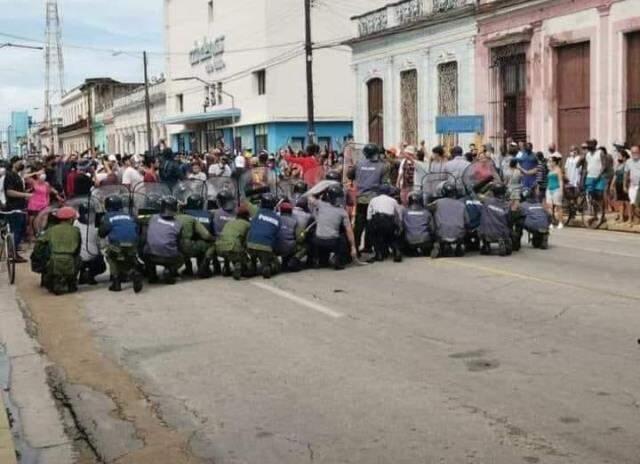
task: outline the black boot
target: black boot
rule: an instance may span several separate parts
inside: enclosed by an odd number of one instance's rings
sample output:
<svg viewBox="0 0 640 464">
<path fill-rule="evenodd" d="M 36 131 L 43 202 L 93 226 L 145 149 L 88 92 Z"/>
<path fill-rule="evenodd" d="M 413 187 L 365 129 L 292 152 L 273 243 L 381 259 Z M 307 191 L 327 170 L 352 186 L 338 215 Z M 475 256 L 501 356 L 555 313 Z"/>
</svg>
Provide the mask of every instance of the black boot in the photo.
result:
<svg viewBox="0 0 640 464">
<path fill-rule="evenodd" d="M 440 244 L 439 242 L 435 242 L 433 245 L 430 255 L 432 259 L 437 259 L 440 255 Z"/>
<path fill-rule="evenodd" d="M 143 282 L 143 277 L 139 272 L 135 271 L 133 271 L 131 275 L 131 279 L 133 283 L 134 294 L 135 293 L 139 293 L 142 291 L 144 283 Z"/>
<path fill-rule="evenodd" d="M 122 290 L 121 285 L 121 281 L 120 276 L 113 276 L 111 284 L 109 288 L 109 291 L 116 292 L 121 292 Z"/>
<path fill-rule="evenodd" d="M 194 276 L 193 267 L 192 263 L 191 258 L 187 258 L 185 261 L 185 269 L 182 273 L 183 278 L 184 277 L 192 277 Z"/>
<path fill-rule="evenodd" d="M 206 258 L 203 258 L 198 264 L 198 277 L 201 279 L 206 279 L 212 277 L 211 264 L 211 260 Z"/>
</svg>

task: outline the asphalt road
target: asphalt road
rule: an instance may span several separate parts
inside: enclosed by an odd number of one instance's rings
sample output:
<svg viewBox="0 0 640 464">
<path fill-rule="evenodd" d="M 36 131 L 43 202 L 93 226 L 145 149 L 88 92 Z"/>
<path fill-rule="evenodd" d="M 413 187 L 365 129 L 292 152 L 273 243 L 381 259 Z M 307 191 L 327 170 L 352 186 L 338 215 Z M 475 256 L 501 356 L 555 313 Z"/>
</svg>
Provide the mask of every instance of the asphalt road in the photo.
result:
<svg viewBox="0 0 640 464">
<path fill-rule="evenodd" d="M 193 456 L 217 463 L 412 463 L 515 463 L 638 464 L 640 457 L 640 285 L 640 236 L 581 230 L 565 230 L 554 233 L 550 251 L 524 250 L 510 258 L 471 256 L 460 259 L 408 259 L 402 264 L 386 263 L 353 268 L 343 271 L 312 271 L 238 283 L 228 279 L 185 282 L 173 287 L 153 286 L 136 297 L 129 291 L 115 296 L 103 288 L 85 290 L 77 297 L 85 320 L 99 350 L 125 369 L 153 404 L 156 415 L 182 435 Z"/>
</svg>

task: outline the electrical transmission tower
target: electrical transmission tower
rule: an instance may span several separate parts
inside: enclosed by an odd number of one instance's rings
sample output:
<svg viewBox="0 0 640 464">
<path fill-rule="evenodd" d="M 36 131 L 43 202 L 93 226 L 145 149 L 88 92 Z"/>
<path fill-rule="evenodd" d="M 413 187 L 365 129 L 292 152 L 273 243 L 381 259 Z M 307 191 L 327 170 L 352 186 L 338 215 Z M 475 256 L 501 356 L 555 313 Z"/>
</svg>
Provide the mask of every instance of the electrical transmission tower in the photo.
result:
<svg viewBox="0 0 640 464">
<path fill-rule="evenodd" d="M 61 25 L 57 0 L 46 0 L 45 59 L 45 107 L 44 105 L 46 128 L 47 126 L 50 138 L 50 144 L 49 153 L 54 154 L 56 150 L 57 136 L 55 123 L 60 114 L 60 103 L 64 93 L 64 65 L 62 47 Z"/>
</svg>

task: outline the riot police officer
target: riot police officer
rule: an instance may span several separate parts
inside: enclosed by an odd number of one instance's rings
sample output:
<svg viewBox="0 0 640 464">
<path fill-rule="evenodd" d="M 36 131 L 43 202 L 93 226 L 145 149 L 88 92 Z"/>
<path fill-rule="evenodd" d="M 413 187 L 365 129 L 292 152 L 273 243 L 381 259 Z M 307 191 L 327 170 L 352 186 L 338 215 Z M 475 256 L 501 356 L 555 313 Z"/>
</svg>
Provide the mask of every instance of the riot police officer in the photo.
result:
<svg viewBox="0 0 640 464">
<path fill-rule="evenodd" d="M 451 254 L 451 246 L 455 244 L 455 252 L 456 256 L 463 256 L 465 252 L 463 241 L 465 236 L 468 217 L 465 205 L 462 201 L 457 199 L 457 189 L 454 183 L 446 182 L 441 189 L 441 193 L 443 197 L 438 199 L 428 206 L 433 212 L 436 229 L 436 238 L 431 253 L 432 258 L 437 258 L 442 254 Z"/>
<path fill-rule="evenodd" d="M 414 254 L 426 256 L 430 254 L 433 245 L 435 226 L 433 217 L 431 213 L 424 205 L 424 199 L 422 194 L 418 192 L 413 192 L 408 195 L 408 207 L 403 210 L 403 235 L 404 247 L 407 252 Z"/>
<path fill-rule="evenodd" d="M 334 269 L 339 270 L 344 268 L 350 257 L 355 259 L 357 252 L 355 238 L 348 215 L 344 208 L 339 205 L 340 200 L 345 196 L 342 186 L 338 184 L 332 184 L 327 189 L 322 200 L 313 197 L 309 198 L 316 224 L 315 235 L 313 239 L 314 262 L 322 266 L 327 265 L 331 254 L 334 254 Z"/>
<path fill-rule="evenodd" d="M 482 243 L 481 248 L 481 254 L 490 254 L 491 250 L 491 243 L 497 243 L 500 256 L 512 255 L 512 238 L 511 207 L 505 199 L 507 190 L 505 185 L 501 183 L 494 183 L 491 187 L 492 195 L 486 197 L 483 202 L 482 213 L 478 233 Z"/>
<path fill-rule="evenodd" d="M 191 195 L 187 200 L 186 205 L 185 214 L 177 215 L 176 219 L 182 226 L 180 244 L 180 249 L 184 256 L 185 260 L 185 267 L 184 275 L 193 276 L 193 269 L 191 259 L 196 258 L 198 265 L 198 276 L 201 278 L 207 278 L 211 276 L 210 263 L 215 253 L 214 238 L 210 231 L 211 225 L 211 221 L 208 212 L 204 210 L 204 199 L 199 195 Z"/>
<path fill-rule="evenodd" d="M 143 287 L 142 275 L 137 271 L 137 262 L 138 231 L 136 221 L 127 213 L 123 211 L 123 202 L 120 196 L 110 196 L 105 201 L 106 213 L 102 220 L 98 233 L 101 238 L 107 238 L 108 244 L 105 254 L 110 269 L 111 279 L 110 291 L 118 292 L 122 290 L 121 285 L 122 281 L 130 277 L 133 284 L 134 292 L 139 293 Z"/>
<path fill-rule="evenodd" d="M 519 250 L 523 229 L 527 230 L 531 235 L 532 244 L 534 248 L 548 249 L 549 233 L 551 222 L 551 216 L 541 203 L 539 202 L 529 189 L 524 189 L 521 194 L 521 203 L 519 209 L 516 213 L 516 218 L 514 238 L 514 250 Z"/>
<path fill-rule="evenodd" d="M 180 243 L 182 232 L 182 224 L 176 218 L 178 207 L 178 202 L 176 198 L 171 196 L 164 196 L 161 202 L 161 212 L 151 217 L 148 227 L 144 251 L 145 268 L 150 282 L 155 284 L 158 280 L 156 266 L 164 266 L 164 273 L 165 283 L 175 285 L 178 271 L 184 264 L 183 256 L 180 250 Z"/>
<path fill-rule="evenodd" d="M 363 149 L 364 159 L 358 161 L 348 174 L 349 179 L 354 180 L 356 184 L 356 210 L 354 232 L 357 246 L 361 243 L 362 235 L 365 231 L 367 222 L 367 211 L 369 203 L 375 195 L 378 188 L 383 182 L 387 172 L 386 165 L 380 158 L 380 148 L 373 144 L 368 144 Z M 365 250 L 370 252 L 371 246 L 370 237 L 365 237 Z"/>
<path fill-rule="evenodd" d="M 252 219 L 247 240 L 247 249 L 251 257 L 254 268 L 257 267 L 258 260 L 262 267 L 262 274 L 265 279 L 268 279 L 279 270 L 279 263 L 275 252 L 281 221 L 275 210 L 277 202 L 275 196 L 270 193 L 262 193 L 260 200 L 260 206 L 256 213 Z"/>
</svg>

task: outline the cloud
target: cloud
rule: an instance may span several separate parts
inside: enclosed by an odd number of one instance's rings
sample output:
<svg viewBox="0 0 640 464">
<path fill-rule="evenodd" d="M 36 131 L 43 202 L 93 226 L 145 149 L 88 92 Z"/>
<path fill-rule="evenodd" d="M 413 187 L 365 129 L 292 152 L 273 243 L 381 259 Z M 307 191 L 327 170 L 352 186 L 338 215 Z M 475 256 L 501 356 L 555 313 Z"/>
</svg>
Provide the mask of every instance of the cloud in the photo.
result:
<svg viewBox="0 0 640 464">
<path fill-rule="evenodd" d="M 136 82 L 143 80 L 142 59 L 140 55 L 121 54 L 115 57 L 113 53 L 85 50 L 71 47 L 75 45 L 120 50 L 140 50 L 163 51 L 163 0 L 58 0 L 62 20 L 65 74 L 65 86 L 67 90 L 78 85 L 87 77 L 112 77 L 118 80 Z M 42 107 L 44 103 L 44 52 L 30 50 L 2 48 L 0 52 L 2 63 L 0 70 L 0 127 L 6 126 L 12 110 L 30 110 L 35 107 Z M 42 42 L 44 36 L 45 8 L 43 0 L 0 0 L 0 32 L 31 38 Z M 164 63 L 162 56 L 152 55 L 150 59 L 150 75 L 156 75 L 162 72 Z M 0 43 L 21 41 L 0 36 Z"/>
</svg>

